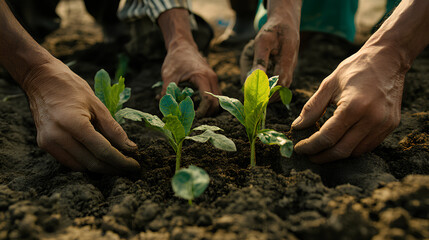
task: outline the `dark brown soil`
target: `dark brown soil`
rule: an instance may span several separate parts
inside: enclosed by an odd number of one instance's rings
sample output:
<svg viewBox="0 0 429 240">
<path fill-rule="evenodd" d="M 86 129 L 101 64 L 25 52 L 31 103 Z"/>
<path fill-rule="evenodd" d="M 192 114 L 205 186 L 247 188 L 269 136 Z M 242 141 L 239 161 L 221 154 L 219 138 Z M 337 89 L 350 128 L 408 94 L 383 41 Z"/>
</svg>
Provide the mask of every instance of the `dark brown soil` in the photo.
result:
<svg viewBox="0 0 429 240">
<path fill-rule="evenodd" d="M 237 146 L 237 152 L 230 153 L 214 149 L 211 145 L 188 142 L 184 144 L 182 166 L 193 164 L 203 168 L 210 174 L 211 182 L 205 193 L 190 207 L 186 201 L 174 196 L 170 183 L 174 170 L 175 159 L 173 151 L 161 136 L 147 129 L 140 123 L 126 122 L 123 126 L 130 138 L 139 145 L 139 152 L 132 155 L 140 162 L 142 169 L 138 176 L 107 176 L 88 173 L 72 172 L 61 166 L 48 154 L 37 147 L 35 127 L 25 99 L 18 87 L 9 84 L 4 73 L 0 76 L 0 97 L 18 95 L 0 103 L 0 239 L 223 239 L 429 239 L 429 51 L 425 51 L 414 63 L 406 78 L 401 125 L 375 150 L 360 157 L 320 166 L 312 164 L 303 156 L 294 155 L 291 159 L 281 158 L 277 147 L 257 144 L 257 168 L 248 169 L 250 152 L 243 126 L 228 113 L 223 112 L 216 116 L 195 120 L 194 126 L 205 124 L 215 125 L 224 129 L 224 134 L 232 139 Z M 330 36 L 316 35 L 303 44 L 292 90 L 294 94 L 290 112 L 277 102 L 268 106 L 267 127 L 288 133 L 292 122 L 318 85 L 343 59 L 353 52 L 356 48 Z M 114 72 L 117 54 L 123 51 L 121 47 L 101 44 L 89 45 L 85 38 L 71 41 L 67 34 L 61 32 L 51 37 L 56 39 L 55 44 L 46 46 L 65 62 L 75 61 L 72 69 L 92 84 L 93 75 L 101 68 Z M 155 97 L 159 90 L 150 87 L 160 80 L 160 62 L 134 58 L 126 80 L 127 85 L 132 87 L 132 97 L 127 106 L 154 114 L 159 114 Z M 242 99 L 239 68 L 237 64 L 240 49 L 224 49 L 214 48 L 207 59 L 217 73 L 224 94 Z M 317 128 L 292 134 L 294 142 L 316 131 Z M 324 119 L 334 110 L 329 109 Z"/>
</svg>

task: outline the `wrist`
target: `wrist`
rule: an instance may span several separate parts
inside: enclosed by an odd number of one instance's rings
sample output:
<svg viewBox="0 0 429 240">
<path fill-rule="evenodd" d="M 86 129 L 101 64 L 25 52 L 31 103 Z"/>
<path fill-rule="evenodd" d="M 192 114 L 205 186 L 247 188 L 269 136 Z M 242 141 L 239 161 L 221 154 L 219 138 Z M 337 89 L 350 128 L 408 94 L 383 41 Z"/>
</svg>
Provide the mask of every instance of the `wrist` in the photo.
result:
<svg viewBox="0 0 429 240">
<path fill-rule="evenodd" d="M 158 19 L 158 23 L 162 32 L 164 38 L 166 50 L 168 51 L 173 48 L 177 48 L 179 46 L 183 44 L 187 44 L 193 47 L 198 48 L 193 38 L 191 30 L 190 22 L 189 13 L 187 9 L 178 8 L 174 8 L 164 12 L 160 15 Z"/>
<path fill-rule="evenodd" d="M 301 14 L 302 0 L 270 0 L 268 1 L 267 12 L 267 17 L 268 19 L 273 18 L 279 18 L 283 21 L 286 21 L 297 27 L 299 32 L 299 27 Z"/>
<path fill-rule="evenodd" d="M 391 51 L 392 57 L 398 58 L 401 63 L 401 67 L 408 70 L 413 61 L 417 56 L 429 43 L 429 35 L 427 31 L 429 27 L 429 22 L 426 15 L 429 11 L 429 2 L 427 1 L 403 0 L 393 13 L 382 25 L 368 40 L 363 47 L 379 47 Z"/>
</svg>

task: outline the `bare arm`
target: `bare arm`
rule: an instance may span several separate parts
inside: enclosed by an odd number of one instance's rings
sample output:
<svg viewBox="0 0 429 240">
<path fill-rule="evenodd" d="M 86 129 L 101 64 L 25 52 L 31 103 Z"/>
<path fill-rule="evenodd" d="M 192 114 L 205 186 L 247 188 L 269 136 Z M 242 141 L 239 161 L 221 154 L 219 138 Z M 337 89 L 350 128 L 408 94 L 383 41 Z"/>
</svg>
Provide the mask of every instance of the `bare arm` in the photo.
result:
<svg viewBox="0 0 429 240">
<path fill-rule="evenodd" d="M 164 37 L 167 54 L 162 67 L 162 72 L 163 86 L 162 95 L 165 94 L 167 87 L 170 82 L 174 82 L 177 84 L 182 81 L 189 81 L 199 89 L 202 100 L 197 111 L 197 116 L 209 115 L 215 112 L 218 108 L 218 101 L 213 97 L 205 93 L 206 91 L 216 94 L 221 94 L 217 77 L 204 58 L 200 54 L 192 36 L 188 10 L 179 8 L 175 8 L 166 11 L 161 14 L 158 19 L 158 23 L 162 31 Z"/>
<path fill-rule="evenodd" d="M 279 75 L 279 83 L 284 86 L 288 86 L 291 84 L 293 72 L 297 62 L 300 38 L 300 30 L 299 32 L 302 1 L 300 0 L 269 0 L 267 8 L 267 21 L 258 33 L 255 39 L 255 51 L 253 63 L 253 69 L 259 69 L 266 71 L 270 61 L 274 66 L 274 75 Z"/>
<path fill-rule="evenodd" d="M 37 141 L 39 146 L 51 154 L 61 163 L 75 170 L 89 170 L 95 172 L 117 174 L 123 171 L 134 171 L 139 169 L 139 164 L 133 159 L 126 157 L 114 147 L 130 150 L 137 148 L 135 144 L 129 140 L 126 134 L 120 126 L 111 116 L 109 112 L 97 98 L 87 83 L 73 72 L 65 65 L 50 54 L 42 47 L 36 43 L 17 21 L 9 9 L 4 0 L 0 0 L 0 64 L 4 66 L 27 94 L 37 130 Z M 96 131 L 96 127 L 100 132 Z"/>
<path fill-rule="evenodd" d="M 292 128 L 299 129 L 309 127 L 319 119 L 328 105 L 332 103 L 337 105 L 334 115 L 312 136 L 297 143 L 294 149 L 298 152 L 309 155 L 314 162 L 323 163 L 361 154 L 370 151 L 380 144 L 389 133 L 399 125 L 401 114 L 401 102 L 405 75 L 414 59 L 429 43 L 429 1 L 409 0 L 403 0 L 394 12 L 379 29 L 365 44 L 359 51 L 342 62 L 333 73 L 322 82 L 318 90 L 305 105 L 300 115 L 294 122 Z"/>
</svg>

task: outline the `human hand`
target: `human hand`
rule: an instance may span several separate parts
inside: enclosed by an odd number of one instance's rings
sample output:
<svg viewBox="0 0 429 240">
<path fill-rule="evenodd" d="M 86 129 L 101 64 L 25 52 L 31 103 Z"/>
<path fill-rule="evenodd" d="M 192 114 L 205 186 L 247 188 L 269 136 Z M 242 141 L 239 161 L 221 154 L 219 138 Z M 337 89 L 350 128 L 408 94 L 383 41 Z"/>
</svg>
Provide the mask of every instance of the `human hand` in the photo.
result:
<svg viewBox="0 0 429 240">
<path fill-rule="evenodd" d="M 254 54 L 252 71 L 256 69 L 260 69 L 266 72 L 269 67 L 273 69 L 272 75 L 279 75 L 279 84 L 288 88 L 292 82 L 293 72 L 297 63 L 299 49 L 300 37 L 299 27 L 300 21 L 300 9 L 301 5 L 300 1 L 293 1 L 293 3 L 282 3 L 273 1 L 272 6 L 269 5 L 268 10 L 268 16 L 267 21 L 258 33 L 255 39 L 254 46 Z"/>
<path fill-rule="evenodd" d="M 31 109 L 37 130 L 37 142 L 40 148 L 45 150 L 58 160 L 62 164 L 74 170 L 79 171 L 87 170 L 100 173 L 117 174 L 125 172 L 137 171 L 141 166 L 133 159 L 125 156 L 114 147 L 125 150 L 133 150 L 137 148 L 136 144 L 129 140 L 125 132 L 113 118 L 101 101 L 97 98 L 88 84 L 58 60 L 54 59 L 31 70 L 24 79 L 22 86 L 28 97 Z"/>
<path fill-rule="evenodd" d="M 162 74 L 163 86 L 161 94 L 162 96 L 166 94 L 167 87 L 170 82 L 174 82 L 178 85 L 179 82 L 188 81 L 198 88 L 201 98 L 201 102 L 196 112 L 197 117 L 201 117 L 206 115 L 210 115 L 216 112 L 219 107 L 217 99 L 204 92 L 210 92 L 217 95 L 221 94 L 220 88 L 219 88 L 217 76 L 205 60 L 198 51 L 196 45 L 190 44 L 184 41 L 180 44 L 178 44 L 169 48 L 167 55 L 162 66 Z"/>
<path fill-rule="evenodd" d="M 402 64 L 394 49 L 386 48 L 380 48 L 380 46 L 363 47 L 360 51 L 343 61 L 332 74 L 323 81 L 317 91 L 304 106 L 300 115 L 292 124 L 293 129 L 303 129 L 311 126 L 322 116 L 327 106 L 332 103 L 337 105 L 334 115 L 324 123 L 320 130 L 308 138 L 298 142 L 295 146 L 295 152 L 310 155 L 310 160 L 316 163 L 324 163 L 358 155 L 370 151 L 380 144 L 389 133 L 398 126 L 401 116 L 401 101 L 405 74 L 409 67 Z"/>
</svg>

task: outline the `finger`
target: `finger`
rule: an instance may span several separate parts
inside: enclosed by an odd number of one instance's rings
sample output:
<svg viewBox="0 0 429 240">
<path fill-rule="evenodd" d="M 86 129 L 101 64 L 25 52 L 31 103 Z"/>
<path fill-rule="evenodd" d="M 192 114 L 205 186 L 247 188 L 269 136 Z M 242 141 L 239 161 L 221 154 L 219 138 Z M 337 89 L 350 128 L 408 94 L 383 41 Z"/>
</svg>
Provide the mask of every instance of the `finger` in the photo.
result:
<svg viewBox="0 0 429 240">
<path fill-rule="evenodd" d="M 346 133 L 351 128 L 360 120 L 360 116 L 356 116 L 352 114 L 353 109 L 349 107 L 349 105 L 344 103 L 339 106 L 335 111 L 333 116 L 326 121 L 319 131 L 315 133 L 310 137 L 299 142 L 295 146 L 295 151 L 299 153 L 310 155 L 316 154 L 322 151 L 330 148 L 336 145 L 337 143 Z M 359 127 L 363 124 L 358 124 Z M 362 129 L 361 132 L 366 130 Z"/>
<path fill-rule="evenodd" d="M 97 129 L 108 139 L 111 144 L 118 148 L 123 150 L 132 151 L 137 149 L 137 145 L 129 139 L 126 133 L 120 125 L 111 115 L 104 105 L 95 111 L 95 124 L 97 125 Z"/>
<path fill-rule="evenodd" d="M 360 142 L 366 138 L 369 134 L 371 128 L 366 128 L 366 123 L 362 122 L 354 125 L 333 147 L 319 153 L 309 157 L 312 162 L 320 164 L 334 161 L 350 157 L 355 148 L 359 145 Z"/>
<path fill-rule="evenodd" d="M 294 65 L 291 69 L 287 69 L 291 67 L 289 66 L 283 66 L 279 63 L 277 63 L 274 68 L 274 75 L 279 75 L 279 82 L 278 84 L 285 87 L 290 87 L 290 86 L 292 82 L 292 78 L 294 67 Z M 290 71 L 292 72 L 289 72 Z"/>
<path fill-rule="evenodd" d="M 268 65 L 270 55 L 273 48 L 274 47 L 272 41 L 262 35 L 255 40 L 254 47 L 254 55 L 252 71 L 256 69 L 258 69 L 262 70 L 266 72 Z"/>
<path fill-rule="evenodd" d="M 73 138 L 69 136 L 65 136 L 61 138 L 58 138 L 58 145 L 62 146 L 63 149 L 78 162 L 85 167 L 89 171 L 98 173 L 107 174 L 117 175 L 121 173 L 118 169 L 106 163 L 101 161 L 94 156 L 87 148 Z"/>
<path fill-rule="evenodd" d="M 67 152 L 60 146 L 58 144 L 52 143 L 47 151 L 49 152 L 49 154 L 53 156 L 58 162 L 74 171 L 83 171 L 87 170 L 86 167 L 77 161 Z"/>
<path fill-rule="evenodd" d="M 198 117 L 202 117 L 212 113 L 215 109 L 215 98 L 205 93 L 206 91 L 208 92 L 212 92 L 211 86 L 210 79 L 205 76 L 201 75 L 195 75 L 191 77 L 190 82 L 196 86 L 199 90 L 201 98 L 201 101 L 196 112 L 196 116 Z"/>
<path fill-rule="evenodd" d="M 104 136 L 97 132 L 89 121 L 82 120 L 79 124 L 69 124 L 68 130 L 73 138 L 87 149 L 93 154 L 95 158 L 116 168 L 118 168 L 124 171 L 137 171 L 140 167 L 137 161 L 131 158 L 125 156 L 112 146 L 108 140 Z"/>
<path fill-rule="evenodd" d="M 374 131 L 361 141 L 358 146 L 354 149 L 351 155 L 354 156 L 358 156 L 370 151 L 374 149 L 389 135 L 392 130 L 393 129 L 388 128 L 380 131 Z M 378 129 L 380 128 L 375 128 Z"/>
<path fill-rule="evenodd" d="M 332 95 L 334 90 L 332 86 L 328 85 L 330 83 L 325 79 L 319 88 L 316 92 L 307 102 L 304 106 L 298 118 L 294 120 L 292 124 L 292 128 L 294 128 L 298 130 L 307 128 L 315 124 L 320 118 L 331 101 Z"/>
</svg>

